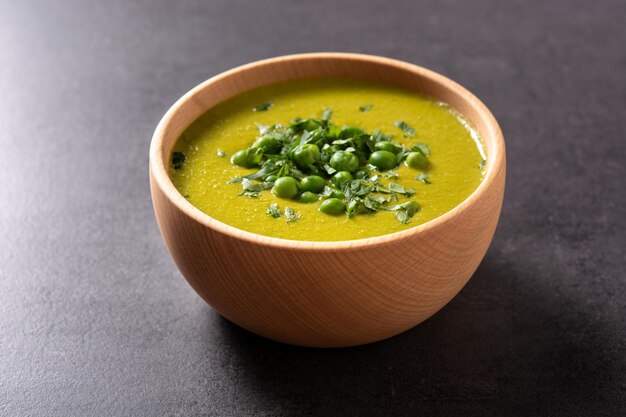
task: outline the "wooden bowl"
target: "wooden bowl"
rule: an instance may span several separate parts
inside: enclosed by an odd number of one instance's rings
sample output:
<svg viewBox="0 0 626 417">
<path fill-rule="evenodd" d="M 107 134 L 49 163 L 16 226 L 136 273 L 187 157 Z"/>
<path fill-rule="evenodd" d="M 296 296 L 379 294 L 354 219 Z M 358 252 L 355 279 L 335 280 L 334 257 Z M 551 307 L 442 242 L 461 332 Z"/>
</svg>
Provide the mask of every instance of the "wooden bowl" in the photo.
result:
<svg viewBox="0 0 626 417">
<path fill-rule="evenodd" d="M 159 123 L 153 136 L 150 151 L 150 180 L 153 205 L 160 230 L 171 256 L 189 283 L 203 299 L 223 316 L 251 332 L 279 341 L 303 346 L 334 347 L 357 345 L 384 339 L 404 331 L 427 319 L 452 299 L 468 281 L 480 263 L 492 239 L 500 214 L 505 182 L 505 147 L 502 133 L 493 115 L 474 95 L 453 81 L 432 71 L 405 62 L 374 56 L 338 53 L 317 53 L 279 57 L 244 65 L 216 76 L 195 87 L 176 102 Z M 233 96 L 254 88 L 282 81 L 316 77 L 343 77 L 384 83 L 425 94 L 450 104 L 469 119 L 481 135 L 487 150 L 487 167 L 483 182 L 467 199 L 454 209 L 427 223 L 407 230 L 373 238 L 334 242 L 293 241 L 263 236 L 237 229 L 214 219 L 192 206 L 174 187 L 167 173 L 169 157 L 174 144 L 185 128 L 208 109 Z"/>
</svg>

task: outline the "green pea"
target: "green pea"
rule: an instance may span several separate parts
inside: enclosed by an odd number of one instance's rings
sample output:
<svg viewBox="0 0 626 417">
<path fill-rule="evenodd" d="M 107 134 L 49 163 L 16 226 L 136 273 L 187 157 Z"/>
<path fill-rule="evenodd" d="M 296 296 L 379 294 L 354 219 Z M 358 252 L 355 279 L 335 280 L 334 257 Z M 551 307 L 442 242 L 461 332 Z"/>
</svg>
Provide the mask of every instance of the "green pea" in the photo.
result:
<svg viewBox="0 0 626 417">
<path fill-rule="evenodd" d="M 344 171 L 353 172 L 357 170 L 359 166 L 359 161 L 357 157 L 353 154 L 348 152 L 342 151 L 336 151 L 332 156 L 330 160 L 330 166 L 338 171 Z"/>
<path fill-rule="evenodd" d="M 361 128 L 347 126 L 347 127 L 342 128 L 338 136 L 339 136 L 340 139 L 345 139 L 350 138 L 357 137 L 364 134 L 364 132 Z"/>
<path fill-rule="evenodd" d="M 310 132 L 312 132 L 319 128 L 321 125 L 322 124 L 318 121 L 314 119 L 309 119 L 304 123 L 303 128 L 306 130 Z"/>
<path fill-rule="evenodd" d="M 308 132 L 313 132 L 317 129 L 322 125 L 320 120 L 312 119 L 304 119 L 296 118 L 290 123 L 290 127 L 296 132 L 301 132 L 305 130 L 310 131 Z"/>
<path fill-rule="evenodd" d="M 247 150 L 242 150 L 238 151 L 231 157 L 230 162 L 234 165 L 246 168 L 249 168 L 248 154 L 248 150 L 246 149 Z"/>
<path fill-rule="evenodd" d="M 300 202 L 305 203 L 311 203 L 315 202 L 319 199 L 319 195 L 315 193 L 309 191 L 305 191 L 300 195 L 299 200 Z"/>
<path fill-rule="evenodd" d="M 304 144 L 296 149 L 293 154 L 293 158 L 299 168 L 303 169 L 307 169 L 320 159 L 320 153 L 319 149 L 316 145 L 312 144 Z"/>
<path fill-rule="evenodd" d="M 318 211 L 328 214 L 336 215 L 344 213 L 346 208 L 345 204 L 342 200 L 335 198 L 330 198 L 321 203 Z"/>
<path fill-rule="evenodd" d="M 276 181 L 277 180 L 277 176 L 275 175 L 267 175 L 269 176 L 265 177 L 264 181 L 268 183 L 272 183 Z"/>
<path fill-rule="evenodd" d="M 339 171 L 333 176 L 331 180 L 332 182 L 335 186 L 340 188 L 343 184 L 347 182 L 352 181 L 353 177 L 350 173 L 351 172 L 343 171 Z"/>
<path fill-rule="evenodd" d="M 377 168 L 381 171 L 386 171 L 395 168 L 397 165 L 396 155 L 391 152 L 382 150 L 384 151 L 377 151 L 371 154 L 369 159 L 369 163 Z"/>
<path fill-rule="evenodd" d="M 309 191 L 315 193 L 320 193 L 324 188 L 326 181 L 320 176 L 315 175 L 311 175 L 306 177 L 301 180 L 301 189 L 304 191 Z"/>
<path fill-rule="evenodd" d="M 418 169 L 422 169 L 427 167 L 428 163 L 427 157 L 420 152 L 412 152 L 407 155 L 406 161 L 406 165 L 412 168 Z"/>
<path fill-rule="evenodd" d="M 387 141 L 381 141 L 376 143 L 375 144 L 375 149 L 378 150 L 392 152 L 392 153 L 397 154 L 400 150 L 400 148 L 391 142 Z"/>
<path fill-rule="evenodd" d="M 270 191 L 278 197 L 288 199 L 295 197 L 298 193 L 298 184 L 297 180 L 292 177 L 279 177 L 274 183 L 274 185 Z"/>
</svg>

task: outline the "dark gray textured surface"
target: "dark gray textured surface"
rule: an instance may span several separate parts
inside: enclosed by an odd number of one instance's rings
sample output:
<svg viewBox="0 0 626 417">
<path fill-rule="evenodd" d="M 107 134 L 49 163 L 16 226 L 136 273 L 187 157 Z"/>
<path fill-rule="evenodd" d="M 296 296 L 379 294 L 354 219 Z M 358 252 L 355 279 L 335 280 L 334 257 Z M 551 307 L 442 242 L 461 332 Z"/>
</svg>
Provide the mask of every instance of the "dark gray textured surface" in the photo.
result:
<svg viewBox="0 0 626 417">
<path fill-rule="evenodd" d="M 456 1 L 347 2 L 123 1 L 104 2 L 0 2 L 0 415 L 108 416 L 131 415 L 291 416 L 536 415 L 555 416 L 626 415 L 626 249 L 626 2 Z M 458 81 L 480 96 L 500 121 L 507 141 L 509 170 L 503 214 L 494 242 L 474 278 L 455 300 L 426 323 L 396 338 L 372 345 L 345 350 L 309 350 L 272 343 L 249 334 L 220 318 L 193 293 L 168 257 L 153 219 L 147 179 L 147 151 L 152 130 L 166 109 L 188 89 L 218 72 L 256 59 L 306 51 L 341 51 L 371 53 L 403 59 L 434 69 Z"/>
</svg>

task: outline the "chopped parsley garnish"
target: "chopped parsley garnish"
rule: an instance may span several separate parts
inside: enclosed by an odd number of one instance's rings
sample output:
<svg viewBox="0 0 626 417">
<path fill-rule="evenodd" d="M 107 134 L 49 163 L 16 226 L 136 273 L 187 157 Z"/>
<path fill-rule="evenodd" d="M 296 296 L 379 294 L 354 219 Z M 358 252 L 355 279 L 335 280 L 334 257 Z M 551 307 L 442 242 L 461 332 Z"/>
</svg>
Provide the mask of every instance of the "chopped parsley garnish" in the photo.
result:
<svg viewBox="0 0 626 417">
<path fill-rule="evenodd" d="M 377 130 L 369 133 L 356 126 L 339 126 L 331 123 L 332 110 L 324 109 L 320 118 L 295 118 L 286 127 L 280 124 L 268 125 L 257 124 L 259 133 L 252 145 L 233 154 L 230 160 L 232 164 L 255 171 L 247 175 L 231 179 L 228 184 L 241 183 L 242 189 L 240 195 L 254 198 L 269 190 L 278 198 L 295 200 L 312 204 L 320 203 L 320 211 L 329 215 L 345 214 L 349 217 L 381 211 L 393 211 L 400 222 L 407 223 L 419 209 L 419 204 L 413 200 L 401 201 L 413 197 L 416 191 L 397 183 L 399 165 L 409 158 L 427 164 L 428 146 L 419 142 L 409 146 L 393 141 L 393 135 L 385 134 Z M 275 218 L 284 216 L 288 223 L 299 220 L 302 214 L 287 206 L 283 212 L 275 202 L 269 206 L 265 213 Z M 406 133 L 415 134 L 415 130 L 402 121 L 395 124 Z M 365 105 L 366 111 L 370 109 L 372 105 Z M 307 198 L 299 199 L 305 192 Z"/>
<path fill-rule="evenodd" d="M 366 112 L 370 110 L 374 106 L 371 104 L 367 104 L 360 106 L 359 109 L 362 112 Z"/>
<path fill-rule="evenodd" d="M 417 152 L 421 152 L 425 157 L 430 156 L 430 150 L 427 144 L 421 143 L 415 143 L 413 147 L 410 147 L 411 151 Z"/>
<path fill-rule="evenodd" d="M 419 209 L 419 204 L 415 201 L 411 200 L 404 203 L 400 204 L 387 208 L 382 208 L 385 210 L 395 212 L 397 219 L 404 224 L 409 223 L 409 221 Z"/>
<path fill-rule="evenodd" d="M 256 112 L 264 112 L 268 110 L 273 106 L 273 102 L 269 101 L 268 102 L 262 103 L 254 107 L 253 106 L 253 111 Z"/>
<path fill-rule="evenodd" d="M 416 180 L 421 182 L 425 184 L 431 184 L 427 173 L 419 173 L 415 178 Z"/>
<path fill-rule="evenodd" d="M 284 213 L 287 223 L 295 222 L 296 221 L 301 219 L 301 214 L 293 209 L 289 207 L 286 207 Z"/>
<path fill-rule="evenodd" d="M 410 188 L 406 189 L 401 185 L 394 183 L 389 183 L 388 187 L 391 192 L 392 193 L 396 193 L 404 195 L 407 197 L 411 196 L 411 195 L 415 194 L 415 190 Z"/>
<path fill-rule="evenodd" d="M 397 121 L 393 124 L 404 132 L 404 136 L 407 137 L 414 136 L 416 133 L 415 129 L 403 121 Z"/>
<path fill-rule="evenodd" d="M 327 125 L 329 121 L 332 116 L 332 110 L 328 108 L 325 108 L 323 111 L 322 115 L 321 120 L 320 120 L 323 125 Z"/>
<path fill-rule="evenodd" d="M 398 177 L 398 173 L 395 171 L 389 171 L 382 173 L 381 176 L 384 179 L 397 179 Z"/>
<path fill-rule="evenodd" d="M 181 170 L 186 160 L 186 157 L 184 153 L 175 151 L 172 155 L 172 167 L 176 170 Z"/>
<path fill-rule="evenodd" d="M 280 209 L 277 203 L 273 203 L 266 209 L 266 214 L 274 218 L 278 218 L 282 216 L 281 210 Z"/>
<path fill-rule="evenodd" d="M 479 164 L 479 168 L 482 169 L 484 169 L 487 163 L 487 161 L 483 159 Z"/>
<path fill-rule="evenodd" d="M 263 191 L 271 187 L 271 185 L 267 183 L 263 183 L 250 180 L 244 177 L 241 182 L 243 190 L 240 194 L 241 195 L 254 198 L 258 197 L 261 193 Z"/>
<path fill-rule="evenodd" d="M 227 153 L 224 151 L 220 149 L 218 149 L 216 155 L 217 153 L 217 156 L 221 158 L 227 156 Z"/>
</svg>

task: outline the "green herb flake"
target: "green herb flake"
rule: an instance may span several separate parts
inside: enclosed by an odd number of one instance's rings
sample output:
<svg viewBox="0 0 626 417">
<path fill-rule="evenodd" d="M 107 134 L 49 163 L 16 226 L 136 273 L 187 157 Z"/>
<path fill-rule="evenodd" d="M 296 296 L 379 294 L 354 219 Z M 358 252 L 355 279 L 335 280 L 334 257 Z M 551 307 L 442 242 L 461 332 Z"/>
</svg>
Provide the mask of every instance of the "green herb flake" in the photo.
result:
<svg viewBox="0 0 626 417">
<path fill-rule="evenodd" d="M 253 111 L 256 112 L 264 112 L 268 110 L 273 106 L 273 102 L 269 101 L 264 103 L 263 103 L 253 107 Z"/>
<path fill-rule="evenodd" d="M 484 169 L 486 167 L 487 161 L 483 159 L 479 164 L 479 168 L 482 169 Z"/>
<path fill-rule="evenodd" d="M 262 135 L 269 131 L 271 128 L 271 126 L 265 125 L 259 123 L 255 123 L 260 135 Z"/>
<path fill-rule="evenodd" d="M 327 174 L 332 176 L 334 174 L 338 171 L 337 170 L 333 168 L 329 165 L 328 164 L 324 164 L 322 167 Z"/>
<path fill-rule="evenodd" d="M 358 213 L 360 207 L 363 203 L 363 199 L 358 197 L 354 197 L 354 198 L 349 199 L 346 208 L 346 212 L 349 218 L 351 218 Z"/>
<path fill-rule="evenodd" d="M 399 175 L 398 174 L 396 171 L 389 171 L 381 173 L 381 177 L 384 179 L 390 180 L 391 179 L 397 179 Z"/>
<path fill-rule="evenodd" d="M 260 196 L 261 192 L 269 188 L 271 188 L 271 184 L 251 180 L 247 178 L 243 178 L 241 182 L 243 191 L 238 195 L 254 198 Z"/>
<path fill-rule="evenodd" d="M 395 212 L 397 219 L 402 223 L 407 224 L 419 209 L 419 204 L 415 201 L 411 200 L 404 203 L 387 208 L 383 210 Z"/>
<path fill-rule="evenodd" d="M 321 116 L 321 121 L 326 124 L 329 122 L 332 116 L 332 110 L 328 108 L 325 108 L 323 111 L 322 118 Z"/>
<path fill-rule="evenodd" d="M 430 150 L 427 144 L 421 143 L 415 143 L 411 150 L 416 152 L 420 152 L 425 156 L 429 156 L 430 154 Z"/>
<path fill-rule="evenodd" d="M 227 154 L 224 150 L 218 149 L 216 154 L 217 154 L 218 157 L 222 158 L 228 155 Z"/>
<path fill-rule="evenodd" d="M 278 218 L 282 216 L 281 210 L 280 209 L 277 203 L 273 203 L 266 209 L 266 214 L 274 218 Z"/>
<path fill-rule="evenodd" d="M 301 214 L 293 209 L 289 207 L 286 207 L 284 213 L 286 220 L 287 224 L 288 223 L 294 222 L 301 219 Z"/>
<path fill-rule="evenodd" d="M 401 194 L 407 197 L 409 197 L 416 193 L 417 192 L 413 189 L 409 188 L 405 188 L 401 185 L 396 183 L 391 182 L 388 184 L 388 188 L 392 193 L 396 193 Z"/>
<path fill-rule="evenodd" d="M 263 148 L 255 148 L 247 152 L 246 156 L 247 166 L 252 167 L 259 165 L 263 156 Z"/>
<path fill-rule="evenodd" d="M 322 197 L 327 198 L 342 198 L 344 197 L 343 193 L 335 188 L 329 187 L 330 186 L 325 186 L 323 190 L 320 194 Z"/>
<path fill-rule="evenodd" d="M 180 152 L 173 152 L 172 157 L 172 167 L 176 170 L 181 170 L 186 160 L 186 157 L 184 153 Z"/>
<path fill-rule="evenodd" d="M 416 133 L 415 129 L 413 128 L 405 122 L 403 121 L 397 121 L 393 124 L 404 132 L 404 137 L 414 136 Z"/>
<path fill-rule="evenodd" d="M 415 178 L 416 180 L 421 182 L 425 184 L 431 184 L 427 173 L 419 173 Z"/>
<path fill-rule="evenodd" d="M 371 104 L 367 104 L 360 106 L 359 109 L 362 112 L 366 112 L 370 110 L 374 106 Z"/>
</svg>

